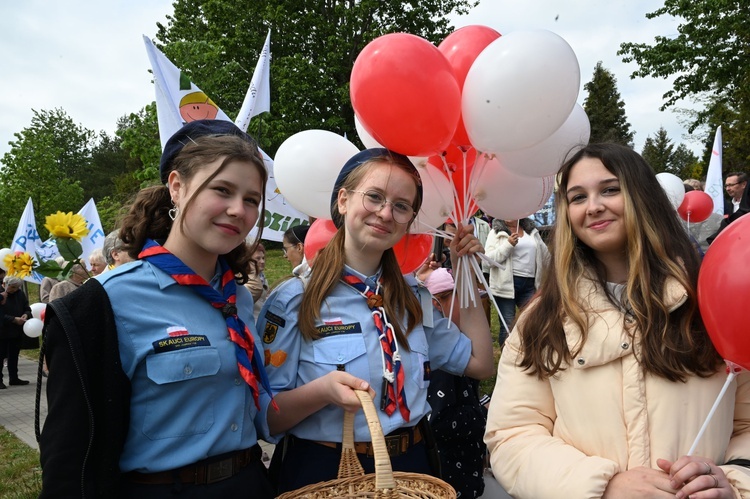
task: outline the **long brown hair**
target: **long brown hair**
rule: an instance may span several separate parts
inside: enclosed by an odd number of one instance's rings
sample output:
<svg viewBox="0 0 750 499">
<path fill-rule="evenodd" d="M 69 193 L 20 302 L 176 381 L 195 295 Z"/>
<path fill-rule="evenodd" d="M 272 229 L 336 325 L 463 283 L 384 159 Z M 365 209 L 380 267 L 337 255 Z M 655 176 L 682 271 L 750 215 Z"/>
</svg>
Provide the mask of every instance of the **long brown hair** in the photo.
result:
<svg viewBox="0 0 750 499">
<path fill-rule="evenodd" d="M 331 241 L 316 256 L 313 270 L 303 295 L 298 316 L 299 329 L 305 339 L 311 340 L 319 338 L 319 333 L 315 325 L 316 320 L 320 319 L 320 311 L 325 299 L 339 282 L 344 269 L 345 259 L 345 230 L 342 216 L 334 209 L 334 217 L 338 215 L 338 220 L 334 220 L 339 228 Z M 381 276 L 383 304 L 386 314 L 390 319 L 398 341 L 405 349 L 409 349 L 407 336 L 422 319 L 421 305 L 409 286 L 404 279 L 393 249 L 389 248 L 383 254 L 381 261 Z M 417 175 L 412 164 L 404 164 L 396 158 L 385 156 L 373 158 L 359 166 L 350 173 L 341 188 L 350 191 L 355 190 L 371 169 L 383 164 L 395 166 L 413 176 Z M 418 192 L 412 205 L 416 213 L 420 210 L 422 199 Z M 400 319 L 405 314 L 407 318 L 407 329 L 403 330 Z M 414 183 L 419 182 L 418 175 Z"/>
<path fill-rule="evenodd" d="M 222 157 L 221 164 L 194 192 L 183 208 L 183 212 L 187 212 L 191 207 L 197 194 L 232 161 L 248 162 L 256 168 L 261 178 L 261 193 L 265 192 L 267 174 L 263 161 L 255 144 L 238 136 L 232 135 L 210 135 L 198 137 L 185 145 L 173 160 L 173 167 L 187 183 L 199 171 Z M 120 231 L 123 247 L 132 258 L 136 259 L 147 239 L 162 240 L 166 239 L 173 225 L 168 211 L 173 207 L 167 185 L 159 185 L 143 189 L 138 193 L 127 214 L 123 219 Z M 249 245 L 242 243 L 224 256 L 241 284 L 247 282 L 249 265 L 256 247 L 260 241 L 265 215 L 264 205 L 259 211 L 259 229 L 255 241 Z M 184 223 L 183 216 L 180 223 Z"/>
<path fill-rule="evenodd" d="M 608 290 L 604 268 L 591 250 L 574 235 L 568 215 L 567 184 L 572 169 L 582 158 L 597 158 L 619 180 L 624 202 L 624 221 L 627 239 L 628 276 L 624 301 L 635 322 L 639 337 L 638 361 L 645 372 L 674 381 L 683 381 L 690 374 L 706 377 L 715 373 L 722 359 L 709 340 L 699 315 L 696 286 L 700 262 L 696 251 L 679 221 L 676 213 L 650 167 L 641 156 L 628 147 L 602 142 L 584 147 L 563 164 L 559 173 L 559 189 L 556 198 L 557 221 L 552 237 L 550 266 L 544 274 L 537 299 L 530 304 L 533 313 L 524 314 L 518 325 L 522 348 L 520 366 L 542 378 L 553 376 L 578 354 L 586 341 L 590 316 L 580 303 L 586 298 L 579 295 L 581 280 L 593 278 L 594 282 L 615 306 L 617 301 Z M 671 312 L 664 300 L 665 284 L 669 278 L 675 279 L 687 292 L 687 301 Z M 574 352 L 569 350 L 563 326 L 565 318 L 572 321 L 582 333 L 582 340 Z"/>
</svg>

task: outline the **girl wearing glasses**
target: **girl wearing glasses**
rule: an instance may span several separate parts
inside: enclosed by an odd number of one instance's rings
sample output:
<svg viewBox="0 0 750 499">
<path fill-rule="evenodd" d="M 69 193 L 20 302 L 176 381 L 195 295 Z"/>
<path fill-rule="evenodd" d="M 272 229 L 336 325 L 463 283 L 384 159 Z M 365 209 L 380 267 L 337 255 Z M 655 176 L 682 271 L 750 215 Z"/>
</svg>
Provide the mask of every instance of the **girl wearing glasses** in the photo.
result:
<svg viewBox="0 0 750 499">
<path fill-rule="evenodd" d="M 289 261 L 293 268 L 292 272 L 295 277 L 306 277 L 309 273 L 309 266 L 305 258 L 304 249 L 304 245 L 307 233 L 310 227 L 309 225 L 297 225 L 286 230 L 283 236 L 282 244 L 283 254 L 285 258 Z"/>
<path fill-rule="evenodd" d="M 277 470 L 280 492 L 336 477 L 340 456 L 343 410 L 356 411 L 360 404 L 352 389 L 369 390 L 380 409 L 379 414 L 394 470 L 435 474 L 433 445 L 422 421 L 430 411 L 426 396 L 432 368 L 482 379 L 493 373 L 492 344 L 487 320 L 482 307 L 461 309 L 460 322 L 463 333 L 433 309 L 428 294 L 424 313 L 417 290 L 404 279 L 392 248 L 407 232 L 422 202 L 422 189 L 418 173 L 407 157 L 382 149 L 368 149 L 357 154 L 344 165 L 332 192 L 331 215 L 338 230 L 328 245 L 319 252 L 306 287 L 298 278 L 285 282 L 272 293 L 261 312 L 258 323 L 263 339 L 269 377 L 280 411 L 267 410 L 267 422 L 272 434 L 286 434 L 283 445 L 278 444 L 271 470 Z M 361 411 L 355 418 L 355 439 L 357 452 L 366 471 L 373 472 L 372 449 L 365 419 Z M 459 226 L 450 247 L 453 259 L 483 251 L 470 226 Z"/>
</svg>

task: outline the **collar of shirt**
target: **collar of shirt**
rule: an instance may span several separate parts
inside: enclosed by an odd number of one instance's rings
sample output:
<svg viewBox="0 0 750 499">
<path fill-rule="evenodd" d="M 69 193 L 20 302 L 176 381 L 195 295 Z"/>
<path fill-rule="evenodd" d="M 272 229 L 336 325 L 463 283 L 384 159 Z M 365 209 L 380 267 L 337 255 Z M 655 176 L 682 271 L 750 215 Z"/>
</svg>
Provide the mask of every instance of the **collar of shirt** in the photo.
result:
<svg viewBox="0 0 750 499">
<path fill-rule="evenodd" d="M 345 270 L 350 273 L 361 279 L 365 284 L 373 290 L 376 289 L 378 281 L 382 274 L 382 268 L 378 268 L 375 274 L 371 276 L 366 276 L 354 269 L 347 265 L 345 265 Z"/>
</svg>

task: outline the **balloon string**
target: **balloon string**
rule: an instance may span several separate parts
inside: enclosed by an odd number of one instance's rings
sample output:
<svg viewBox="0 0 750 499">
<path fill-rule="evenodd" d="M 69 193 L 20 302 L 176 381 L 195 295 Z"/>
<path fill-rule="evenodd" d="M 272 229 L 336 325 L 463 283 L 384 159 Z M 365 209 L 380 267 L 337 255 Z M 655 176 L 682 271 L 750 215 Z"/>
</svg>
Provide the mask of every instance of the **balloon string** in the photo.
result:
<svg viewBox="0 0 750 499">
<path fill-rule="evenodd" d="M 687 454 L 689 456 L 693 455 L 699 442 L 718 407 L 729 386 L 736 376 L 735 370 L 731 370 L 728 374 L 727 379 L 706 418 Z"/>
</svg>

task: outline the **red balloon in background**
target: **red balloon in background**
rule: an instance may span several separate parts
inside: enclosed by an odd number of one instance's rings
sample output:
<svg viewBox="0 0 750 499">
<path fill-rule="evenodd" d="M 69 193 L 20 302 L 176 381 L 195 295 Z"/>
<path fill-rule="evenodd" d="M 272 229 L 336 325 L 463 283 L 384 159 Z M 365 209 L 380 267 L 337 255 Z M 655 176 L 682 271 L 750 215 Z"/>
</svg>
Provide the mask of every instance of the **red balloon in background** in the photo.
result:
<svg viewBox="0 0 750 499">
<path fill-rule="evenodd" d="M 677 210 L 682 219 L 691 223 L 699 223 L 708 219 L 714 208 L 713 200 L 710 195 L 703 191 L 695 190 L 686 193 L 681 204 Z"/>
<path fill-rule="evenodd" d="M 376 141 L 385 147 L 408 156 L 429 156 L 446 149 L 455 133 L 461 110 L 461 96 L 458 84 L 449 63 L 436 47 L 421 37 L 404 33 L 393 33 L 376 38 L 365 47 L 355 61 L 350 78 L 350 94 L 352 105 L 364 128 Z"/>
<path fill-rule="evenodd" d="M 337 229 L 331 220 L 323 219 L 316 219 L 311 225 L 305 237 L 304 252 L 308 265 L 312 266 L 317 252 L 326 246 L 336 233 Z"/>
<path fill-rule="evenodd" d="M 433 247 L 433 236 L 428 234 L 417 234 L 407 233 L 393 248 L 401 270 L 403 274 L 408 274 L 418 269 L 430 255 Z"/>
<path fill-rule="evenodd" d="M 454 145 L 450 145 L 443 155 L 432 156 L 428 159 L 428 163 L 433 166 L 444 172 L 444 158 L 448 168 L 454 185 L 456 190 L 456 196 L 454 200 L 454 213 L 458 215 L 459 220 L 464 220 L 474 214 L 479 209 L 473 200 L 469 200 L 468 211 L 464 213 L 465 199 L 468 194 L 464 184 L 464 164 L 465 168 L 466 188 L 470 180 L 473 168 L 477 158 L 477 152 L 473 147 L 465 148 L 460 148 Z"/>
<path fill-rule="evenodd" d="M 438 50 L 445 56 L 452 68 L 461 92 L 469 70 L 477 57 L 490 43 L 500 37 L 500 33 L 489 27 L 480 25 L 471 25 L 456 30 L 443 40 L 438 46 Z M 466 146 L 471 145 L 463 121 L 460 116 L 458 127 L 450 143 L 460 146 Z"/>
<path fill-rule="evenodd" d="M 745 369 L 750 369 L 750 335 L 748 329 L 746 311 L 750 309 L 750 269 L 748 265 L 750 258 L 750 216 L 744 215 L 725 228 L 710 246 L 702 262 L 698 280 L 698 298 L 701 315 L 710 337 L 717 350 L 724 359 L 739 365 Z"/>
</svg>

